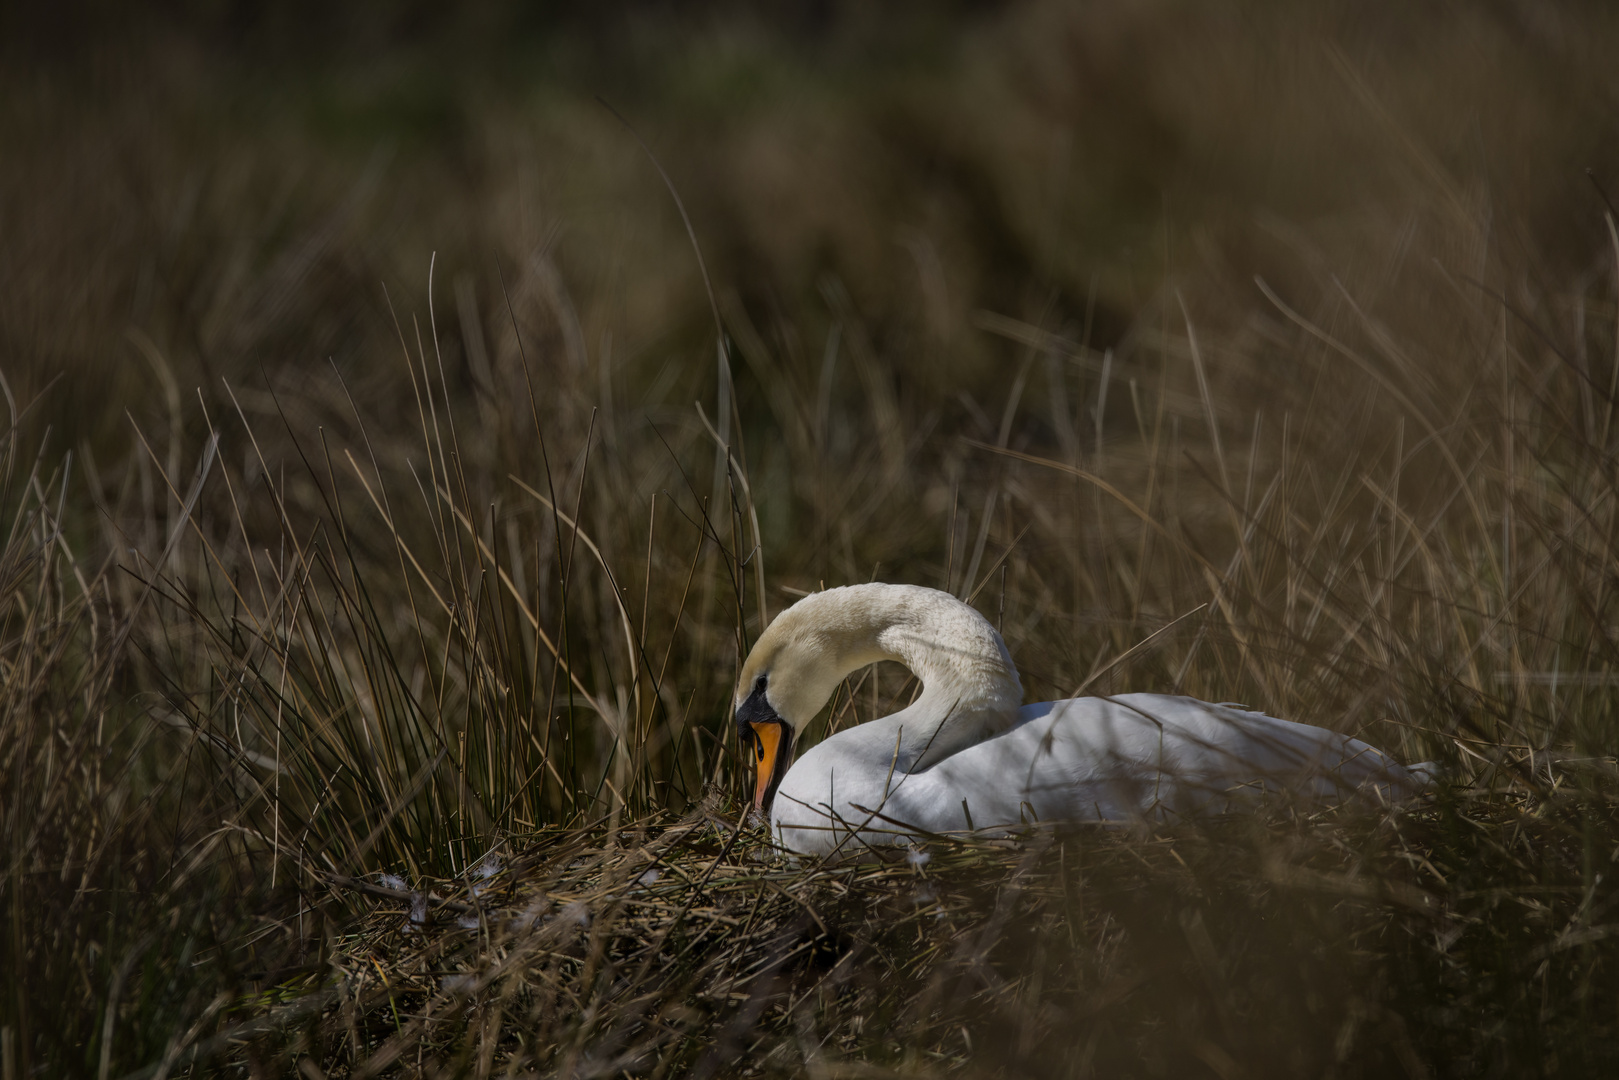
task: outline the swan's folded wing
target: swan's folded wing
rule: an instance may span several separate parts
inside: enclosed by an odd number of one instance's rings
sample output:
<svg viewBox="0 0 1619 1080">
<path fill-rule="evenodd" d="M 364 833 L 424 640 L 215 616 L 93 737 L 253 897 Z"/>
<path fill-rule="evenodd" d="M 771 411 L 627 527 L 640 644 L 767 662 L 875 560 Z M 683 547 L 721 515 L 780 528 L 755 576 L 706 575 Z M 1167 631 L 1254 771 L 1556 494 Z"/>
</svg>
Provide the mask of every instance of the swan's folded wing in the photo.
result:
<svg viewBox="0 0 1619 1080">
<path fill-rule="evenodd" d="M 1364 742 L 1327 730 L 1228 706 L 1168 695 L 1132 694 L 1106 698 L 1082 698 L 1023 707 L 1016 727 L 955 753 L 932 768 L 913 774 L 890 774 L 833 746 L 817 752 L 825 776 L 815 781 L 816 805 L 778 811 L 783 821 L 823 832 L 822 841 L 857 830 L 868 844 L 905 842 L 905 825 L 930 833 L 1009 828 L 1038 823 L 1124 822 L 1232 812 L 1269 792 L 1324 806 L 1368 795 L 1382 803 L 1415 795 L 1427 777 L 1407 769 Z M 796 845 L 809 844 L 810 832 L 803 831 Z M 828 815 L 828 797 L 837 810 Z"/>
<path fill-rule="evenodd" d="M 1182 697 L 1136 693 L 1110 698 L 1081 698 L 1024 707 L 1017 728 L 958 754 L 928 773 L 931 803 L 941 804 L 949 793 L 960 791 L 974 798 L 976 824 L 1015 824 L 1033 817 L 1045 821 L 1093 821 L 1220 812 L 1267 792 L 1284 792 L 1317 803 L 1337 802 L 1370 791 L 1385 801 L 1410 795 L 1420 787 L 1420 779 L 1366 743 L 1325 729 Z"/>
</svg>

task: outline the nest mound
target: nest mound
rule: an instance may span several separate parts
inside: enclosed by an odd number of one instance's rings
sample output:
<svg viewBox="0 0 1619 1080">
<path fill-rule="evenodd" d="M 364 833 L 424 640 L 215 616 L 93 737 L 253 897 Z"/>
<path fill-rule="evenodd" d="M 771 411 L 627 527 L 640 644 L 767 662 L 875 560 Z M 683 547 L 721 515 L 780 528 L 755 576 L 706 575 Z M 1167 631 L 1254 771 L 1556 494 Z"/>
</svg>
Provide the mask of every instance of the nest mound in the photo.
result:
<svg viewBox="0 0 1619 1080">
<path fill-rule="evenodd" d="M 1588 852 L 1576 836 L 1594 823 L 1613 838 L 1619 825 L 1609 801 L 1452 792 L 1425 806 L 1372 814 L 1276 812 L 1153 830 L 1033 831 L 1008 841 L 952 840 L 878 857 L 823 863 L 782 858 L 762 831 L 726 815 L 713 799 L 686 815 L 533 834 L 492 853 L 460 879 L 403 883 L 393 878 L 330 878 L 331 897 L 353 914 L 329 945 L 329 967 L 261 998 L 204 1053 L 298 1061 L 305 1075 L 434 1071 L 581 1076 L 985 1073 L 1130 1075 L 1185 1068 L 1365 1071 L 1408 1067 L 1443 1051 L 1465 1056 L 1479 1015 L 1508 1019 L 1527 1006 L 1517 968 L 1531 956 L 1554 1006 L 1534 1005 L 1553 1019 L 1615 977 L 1598 959 L 1602 934 L 1578 929 Z M 1492 861 L 1489 889 L 1470 887 L 1483 859 Z M 1581 1030 L 1584 1040 L 1614 1035 L 1599 1023 Z M 1517 853 L 1496 838 L 1517 833 Z"/>
</svg>

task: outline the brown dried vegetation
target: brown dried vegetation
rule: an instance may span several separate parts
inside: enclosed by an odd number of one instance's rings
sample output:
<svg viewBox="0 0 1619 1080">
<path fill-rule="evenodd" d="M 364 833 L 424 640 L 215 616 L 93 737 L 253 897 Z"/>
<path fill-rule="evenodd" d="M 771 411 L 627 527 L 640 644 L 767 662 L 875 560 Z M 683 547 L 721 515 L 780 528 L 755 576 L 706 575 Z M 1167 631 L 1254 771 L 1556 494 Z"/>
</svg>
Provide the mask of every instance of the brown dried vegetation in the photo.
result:
<svg viewBox="0 0 1619 1080">
<path fill-rule="evenodd" d="M 1619 1056 L 1616 767 L 1619 289 L 1612 18 L 1603 7 L 1162 3 L 857 15 L 628 12 L 535 31 L 498 4 L 423 30 L 386 4 L 372 12 L 392 46 L 288 64 L 277 23 L 259 53 L 206 11 L 45 61 L 7 61 L 0 188 L 0 369 L 6 376 L 0 563 L 0 967 L 3 1076 L 331 1075 L 1480 1075 L 1593 1071 Z M 1431 801 L 1377 813 L 1266 811 L 1148 831 L 1050 832 L 828 866 L 782 861 L 738 814 L 744 781 L 726 721 L 735 663 L 770 615 L 807 589 L 877 577 L 951 589 L 1000 624 L 1033 697 L 1168 688 L 1352 731 L 1408 760 L 1439 758 L 1448 774 Z M 885 666 L 853 678 L 809 736 L 883 712 L 909 687 Z M 579 89 L 599 69 L 685 196 L 712 295 L 681 217 L 635 139 Z M 480 68 L 475 39 L 508 37 Z"/>
</svg>

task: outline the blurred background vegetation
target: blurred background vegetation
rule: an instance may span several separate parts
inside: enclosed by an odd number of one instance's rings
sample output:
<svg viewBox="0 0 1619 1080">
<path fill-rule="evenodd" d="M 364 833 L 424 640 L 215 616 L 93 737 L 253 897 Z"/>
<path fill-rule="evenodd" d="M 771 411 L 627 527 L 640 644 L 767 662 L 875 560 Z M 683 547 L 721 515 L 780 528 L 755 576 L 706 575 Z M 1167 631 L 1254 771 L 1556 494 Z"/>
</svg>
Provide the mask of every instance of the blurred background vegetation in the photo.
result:
<svg viewBox="0 0 1619 1080">
<path fill-rule="evenodd" d="M 1553 1071 L 1611 1061 L 1619 1042 L 1612 929 L 1615 544 L 1619 8 L 1597 3 L 1110 0 L 928 3 L 82 3 L 0 9 L 0 368 L 7 396 L 3 654 L 4 969 L 25 973 L 0 998 L 4 1079 L 41 1072 L 109 1077 L 231 1058 L 235 1069 L 357 1070 L 401 1029 L 396 1001 L 364 983 L 400 942 L 363 936 L 346 882 L 397 873 L 408 890 L 472 873 L 484 856 L 647 821 L 725 812 L 740 775 L 725 733 L 736 659 L 767 618 L 806 589 L 883 577 L 968 595 L 1003 628 L 1032 695 L 1175 688 L 1353 731 L 1407 758 L 1445 758 L 1455 785 L 1416 832 L 1222 833 L 1170 870 L 1167 849 L 1096 837 L 1004 879 L 1065 919 L 1066 960 L 1029 982 L 1050 940 L 1003 939 L 1003 879 L 964 868 L 956 907 L 985 950 L 955 967 L 827 909 L 805 967 L 706 998 L 631 1056 L 597 1007 L 624 992 L 589 963 L 563 967 L 536 1046 L 483 1013 L 476 1055 L 441 1030 L 420 1044 L 447 1069 L 585 1069 L 580 1052 L 628 1071 L 812 1071 L 801 1007 L 852 1063 L 1059 1075 Z M 869 942 L 906 977 L 831 998 L 807 995 Z M 915 1014 L 882 994 L 971 969 L 1001 980 Z M 885 670 L 852 686 L 824 723 L 863 718 L 906 687 Z M 361 1023 L 334 1005 L 248 1031 L 283 1004 L 330 991 L 368 1002 Z M 775 1034 L 723 1066 L 704 1047 L 738 1048 L 738 1016 Z M 684 1000 L 715 972 L 673 965 L 659 994 Z M 1263 1017 L 1309 1001 L 1292 1047 Z M 1314 858 L 1343 890 L 1273 869 Z M 591 878 L 598 929 L 620 884 Z M 1411 922 L 1409 885 L 1445 908 Z M 1077 894 L 1065 858 L 1101 866 Z"/>
<path fill-rule="evenodd" d="M 1538 273 L 1588 269 L 1602 248 L 1599 201 L 1584 172 L 1610 177 L 1616 157 L 1609 47 L 1616 17 L 1604 4 L 1151 3 L 771 4 L 74 4 L 17 6 L 5 15 L 4 342 L 22 396 L 62 371 L 97 373 L 60 389 L 62 439 L 128 439 L 119 418 L 150 374 L 127 334 L 149 336 L 186 390 L 241 371 L 280 374 L 336 363 L 359 374 L 392 337 L 380 286 L 419 309 L 433 252 L 447 293 L 464 276 L 488 309 L 495 264 L 519 273 L 539 254 L 554 265 L 577 313 L 579 348 L 594 357 L 606 336 L 625 385 L 644 389 L 668 356 L 709 349 L 710 317 L 686 234 L 655 173 L 597 96 L 632 121 L 682 190 L 715 281 L 767 332 L 789 316 L 809 348 L 832 319 L 822 289 L 836 278 L 917 393 L 942 401 L 987 390 L 1010 348 L 972 325 L 978 309 L 1089 333 L 1092 347 L 1116 346 L 1175 274 L 1186 290 L 1208 277 L 1252 304 L 1251 274 L 1313 257 L 1347 275 L 1406 228 L 1443 229 L 1445 213 L 1489 220 L 1491 249 L 1511 251 Z"/>
</svg>

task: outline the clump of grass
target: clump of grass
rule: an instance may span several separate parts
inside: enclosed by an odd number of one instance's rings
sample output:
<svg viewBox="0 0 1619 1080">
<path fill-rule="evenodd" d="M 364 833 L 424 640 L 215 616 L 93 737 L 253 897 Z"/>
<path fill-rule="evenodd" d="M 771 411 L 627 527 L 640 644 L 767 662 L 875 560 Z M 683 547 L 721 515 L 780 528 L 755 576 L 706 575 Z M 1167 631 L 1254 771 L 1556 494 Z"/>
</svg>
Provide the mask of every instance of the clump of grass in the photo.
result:
<svg viewBox="0 0 1619 1080">
<path fill-rule="evenodd" d="M 236 904 L 257 887 L 228 879 L 234 836 L 220 825 L 213 761 L 197 761 L 195 741 L 149 720 L 130 700 L 128 635 L 149 612 L 145 592 L 126 592 L 120 604 L 114 563 L 85 530 L 72 453 L 56 458 L 20 445 L 21 411 L 1 379 L 10 413 L 0 445 L 0 500 L 5 522 L 0 544 L 0 829 L 6 853 L 0 867 L 0 906 L 6 922 L 0 937 L 0 965 L 8 974 L 0 1002 L 0 1064 L 7 1078 L 57 1073 L 106 1077 L 127 1061 L 162 1061 L 188 1039 L 187 1030 L 211 1022 L 225 1000 L 215 995 L 235 977 L 199 957 L 223 939 L 231 942 L 229 963 L 254 966 L 257 949 L 238 937 L 248 916 Z"/>
</svg>

